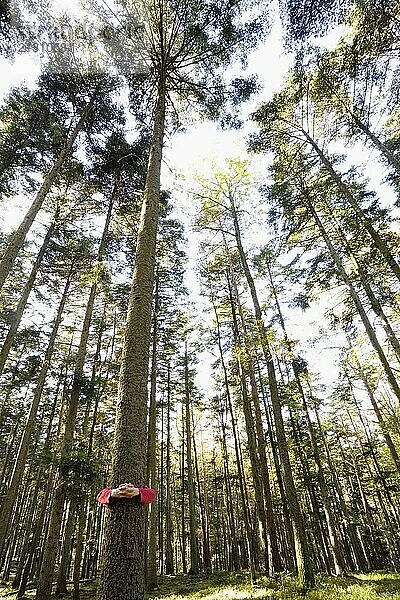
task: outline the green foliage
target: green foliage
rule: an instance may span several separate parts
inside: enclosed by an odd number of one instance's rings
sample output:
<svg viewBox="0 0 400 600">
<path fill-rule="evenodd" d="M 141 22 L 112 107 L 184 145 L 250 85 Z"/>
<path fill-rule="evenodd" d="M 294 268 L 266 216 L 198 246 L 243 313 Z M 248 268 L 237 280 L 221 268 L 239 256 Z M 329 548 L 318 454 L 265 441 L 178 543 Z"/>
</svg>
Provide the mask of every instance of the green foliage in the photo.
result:
<svg viewBox="0 0 400 600">
<path fill-rule="evenodd" d="M 78 449 L 71 452 L 66 456 L 62 457 L 59 461 L 59 468 L 62 479 L 68 484 L 70 495 L 76 491 L 78 498 L 82 495 L 82 491 L 85 487 L 97 482 L 99 475 L 99 460 L 93 455 L 89 455 L 83 450 Z"/>
</svg>

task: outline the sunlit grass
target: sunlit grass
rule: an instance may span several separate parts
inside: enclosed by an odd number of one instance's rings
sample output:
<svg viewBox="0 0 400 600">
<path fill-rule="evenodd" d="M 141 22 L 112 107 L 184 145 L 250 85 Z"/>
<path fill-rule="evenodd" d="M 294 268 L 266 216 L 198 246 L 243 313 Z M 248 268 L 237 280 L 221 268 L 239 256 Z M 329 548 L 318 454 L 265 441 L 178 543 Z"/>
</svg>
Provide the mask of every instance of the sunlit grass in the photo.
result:
<svg viewBox="0 0 400 600">
<path fill-rule="evenodd" d="M 159 589 L 147 595 L 147 600 L 400 600 L 400 574 L 377 572 L 366 575 L 360 575 L 336 578 L 323 575 L 317 577 L 316 587 L 305 594 L 298 588 L 295 578 L 285 575 L 280 576 L 275 579 L 270 579 L 264 576 L 260 576 L 255 585 L 251 585 L 248 574 L 240 571 L 240 573 L 217 573 L 207 577 L 182 575 L 159 578 Z M 81 600 L 95 599 L 95 583 L 82 586 Z M 4 584 L 0 588 L 0 598 L 15 600 L 17 594 Z M 25 596 L 27 600 L 34 597 L 35 589 L 30 589 Z"/>
<path fill-rule="evenodd" d="M 337 578 L 325 576 L 317 576 L 317 586 L 306 594 L 299 589 L 295 578 L 287 576 L 281 576 L 276 580 L 272 580 L 266 577 L 260 577 L 253 587 L 245 574 L 219 573 L 206 579 L 192 578 L 188 576 L 182 576 L 160 579 L 160 589 L 149 595 L 149 600 L 296 600 L 360 600 L 400 600 L 400 574 L 377 573 Z"/>
</svg>

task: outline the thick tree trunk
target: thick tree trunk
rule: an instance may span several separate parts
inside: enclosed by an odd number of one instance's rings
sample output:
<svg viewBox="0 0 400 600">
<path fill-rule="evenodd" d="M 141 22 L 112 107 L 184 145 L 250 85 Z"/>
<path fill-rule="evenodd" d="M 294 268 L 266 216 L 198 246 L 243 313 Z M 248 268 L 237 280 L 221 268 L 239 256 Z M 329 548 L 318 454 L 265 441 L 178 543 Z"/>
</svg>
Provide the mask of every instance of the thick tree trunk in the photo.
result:
<svg viewBox="0 0 400 600">
<path fill-rule="evenodd" d="M 124 346 L 120 372 L 119 397 L 117 406 L 112 471 L 110 484 L 115 487 L 124 482 L 130 482 L 140 486 L 145 476 L 146 419 L 148 391 L 147 387 L 151 321 L 151 310 L 154 274 L 160 183 L 160 174 L 165 113 L 165 89 L 163 81 L 159 90 L 142 210 L 137 239 L 135 265 L 129 302 Z M 142 600 L 144 595 L 144 514 L 142 506 L 128 502 L 121 502 L 109 509 L 106 526 L 103 570 L 98 590 L 98 600 L 108 600 L 113 597 L 122 600 Z"/>
</svg>

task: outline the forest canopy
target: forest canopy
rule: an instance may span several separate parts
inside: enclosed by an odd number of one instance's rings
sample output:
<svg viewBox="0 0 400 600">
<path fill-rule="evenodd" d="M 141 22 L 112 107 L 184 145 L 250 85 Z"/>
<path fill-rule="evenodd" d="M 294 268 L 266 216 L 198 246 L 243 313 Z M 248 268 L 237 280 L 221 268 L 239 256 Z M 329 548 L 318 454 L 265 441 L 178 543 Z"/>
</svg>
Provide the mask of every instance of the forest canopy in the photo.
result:
<svg viewBox="0 0 400 600">
<path fill-rule="evenodd" d="M 400 325 L 399 318 L 400 244 L 398 220 L 400 168 L 399 43 L 400 6 L 398 1 L 358 0 L 309 2 L 238 0 L 78 0 L 69 6 L 47 0 L 34 3 L 11 0 L 0 3 L 0 61 L 4 72 L 0 110 L 0 191 L 3 219 L 0 235 L 0 579 L 19 599 L 33 596 L 40 600 L 68 593 L 79 600 L 88 581 L 97 599 L 140 600 L 168 576 L 226 577 L 227 582 L 241 572 L 252 584 L 293 576 L 297 590 L 311 590 L 326 576 L 352 577 L 400 570 Z"/>
</svg>

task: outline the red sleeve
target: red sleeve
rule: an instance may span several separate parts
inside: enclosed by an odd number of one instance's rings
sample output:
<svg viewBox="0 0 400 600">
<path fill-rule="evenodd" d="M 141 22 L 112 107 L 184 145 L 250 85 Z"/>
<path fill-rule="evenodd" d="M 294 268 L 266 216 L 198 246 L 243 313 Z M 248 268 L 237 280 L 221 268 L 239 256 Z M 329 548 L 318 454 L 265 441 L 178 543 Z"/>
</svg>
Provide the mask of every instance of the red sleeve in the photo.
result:
<svg viewBox="0 0 400 600">
<path fill-rule="evenodd" d="M 151 488 L 145 487 L 141 487 L 139 488 L 140 494 L 140 500 L 142 504 L 149 504 L 153 502 L 157 495 L 155 490 Z"/>
<path fill-rule="evenodd" d="M 107 487 L 102 490 L 101 490 L 97 496 L 97 499 L 100 504 L 103 504 L 107 506 L 109 505 L 109 501 L 112 490 L 112 488 L 111 487 Z"/>
</svg>

